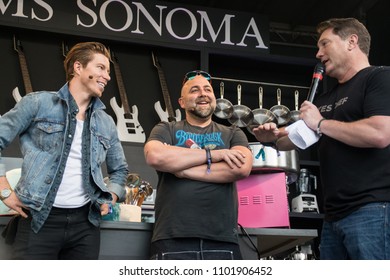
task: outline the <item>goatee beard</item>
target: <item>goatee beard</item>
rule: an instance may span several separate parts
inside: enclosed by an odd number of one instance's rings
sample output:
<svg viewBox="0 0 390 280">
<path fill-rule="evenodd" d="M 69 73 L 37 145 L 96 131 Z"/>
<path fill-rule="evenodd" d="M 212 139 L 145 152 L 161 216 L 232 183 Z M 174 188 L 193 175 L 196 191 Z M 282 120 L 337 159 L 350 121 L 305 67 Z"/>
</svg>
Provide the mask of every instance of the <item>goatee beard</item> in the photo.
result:
<svg viewBox="0 0 390 280">
<path fill-rule="evenodd" d="M 213 113 L 213 110 L 211 108 L 208 110 L 199 110 L 196 108 L 193 109 L 195 110 L 190 110 L 189 113 L 198 118 L 204 119 L 208 119 Z"/>
</svg>

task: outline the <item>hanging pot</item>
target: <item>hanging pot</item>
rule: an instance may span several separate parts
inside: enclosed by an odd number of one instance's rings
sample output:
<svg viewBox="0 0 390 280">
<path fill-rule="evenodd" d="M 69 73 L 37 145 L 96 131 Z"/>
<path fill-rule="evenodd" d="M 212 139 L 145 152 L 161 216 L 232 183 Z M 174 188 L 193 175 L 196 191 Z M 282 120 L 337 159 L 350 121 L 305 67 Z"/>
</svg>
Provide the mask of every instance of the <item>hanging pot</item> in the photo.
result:
<svg viewBox="0 0 390 280">
<path fill-rule="evenodd" d="M 262 108 L 263 104 L 263 89 L 260 85 L 259 90 L 259 108 L 252 110 L 253 116 L 253 120 L 252 122 L 247 128 L 250 133 L 254 134 L 252 130 L 260 125 L 270 122 L 276 122 L 276 117 L 274 113 L 269 110 Z"/>
<path fill-rule="evenodd" d="M 241 105 L 241 87 L 240 83 L 237 87 L 238 104 L 233 106 L 233 113 L 231 117 L 227 120 L 233 125 L 237 125 L 239 127 L 246 127 L 252 123 L 253 119 L 253 114 L 250 108 L 244 105 Z"/>
<path fill-rule="evenodd" d="M 279 87 L 277 90 L 277 104 L 270 108 L 270 111 L 274 113 L 276 117 L 277 120 L 277 124 L 280 126 L 286 125 L 290 120 L 290 111 L 287 106 L 281 105 L 281 91 Z"/>
<path fill-rule="evenodd" d="M 222 81 L 220 84 L 220 98 L 216 100 L 216 108 L 214 112 L 214 115 L 222 119 L 227 119 L 231 117 L 233 113 L 233 105 L 229 100 L 225 99 L 224 98 L 224 84 Z"/>
<path fill-rule="evenodd" d="M 294 93 L 295 103 L 295 110 L 290 112 L 290 122 L 292 123 L 298 121 L 300 118 L 300 112 L 298 108 L 299 104 L 299 91 L 297 90 L 296 89 Z"/>
</svg>

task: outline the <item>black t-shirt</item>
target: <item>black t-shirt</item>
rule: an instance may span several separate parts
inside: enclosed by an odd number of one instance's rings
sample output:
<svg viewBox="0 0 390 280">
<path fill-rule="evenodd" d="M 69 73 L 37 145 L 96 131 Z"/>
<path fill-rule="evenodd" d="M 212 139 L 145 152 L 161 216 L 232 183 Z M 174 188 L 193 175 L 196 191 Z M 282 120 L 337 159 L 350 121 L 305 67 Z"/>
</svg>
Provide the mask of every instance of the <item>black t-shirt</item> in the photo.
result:
<svg viewBox="0 0 390 280">
<path fill-rule="evenodd" d="M 323 134 L 318 143 L 322 187 L 324 195 L 325 220 L 334 221 L 344 217 L 365 204 L 372 202 L 390 201 L 390 146 L 383 149 L 373 148 L 358 148 L 347 145 Z M 390 67 L 369 67 L 362 70 L 346 83 L 337 85 L 329 92 L 320 96 L 314 101 L 324 118 L 346 122 L 351 122 L 377 115 L 390 116 Z"/>
<path fill-rule="evenodd" d="M 157 195 L 155 203 L 155 223 L 152 241 L 164 239 L 188 237 L 238 243 L 237 223 L 238 209 L 237 190 L 234 182 L 225 184 L 204 182 L 194 180 L 177 178 L 174 174 L 159 172 L 159 181 L 157 187 Z M 193 126 L 184 120 L 179 122 L 161 122 L 153 128 L 148 140 L 157 140 L 174 146 L 186 147 L 185 143 L 190 137 L 200 148 L 219 149 L 228 149 L 237 145 L 249 147 L 247 138 L 242 130 L 235 126 L 228 127 L 214 122 L 204 128 Z"/>
</svg>

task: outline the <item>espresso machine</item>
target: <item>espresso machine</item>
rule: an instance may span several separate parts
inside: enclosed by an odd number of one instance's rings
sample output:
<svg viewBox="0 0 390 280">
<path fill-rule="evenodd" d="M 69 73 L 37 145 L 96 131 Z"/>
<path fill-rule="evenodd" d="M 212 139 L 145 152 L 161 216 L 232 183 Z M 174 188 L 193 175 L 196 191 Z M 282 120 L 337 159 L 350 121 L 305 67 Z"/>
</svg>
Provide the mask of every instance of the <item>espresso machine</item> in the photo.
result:
<svg viewBox="0 0 390 280">
<path fill-rule="evenodd" d="M 298 195 L 292 199 L 291 204 L 292 212 L 312 212 L 319 213 L 318 205 L 316 196 L 312 192 L 313 188 L 315 191 L 317 188 L 317 177 L 310 173 L 309 169 L 301 169 L 300 172 L 299 177 L 296 183 L 296 188 Z"/>
</svg>

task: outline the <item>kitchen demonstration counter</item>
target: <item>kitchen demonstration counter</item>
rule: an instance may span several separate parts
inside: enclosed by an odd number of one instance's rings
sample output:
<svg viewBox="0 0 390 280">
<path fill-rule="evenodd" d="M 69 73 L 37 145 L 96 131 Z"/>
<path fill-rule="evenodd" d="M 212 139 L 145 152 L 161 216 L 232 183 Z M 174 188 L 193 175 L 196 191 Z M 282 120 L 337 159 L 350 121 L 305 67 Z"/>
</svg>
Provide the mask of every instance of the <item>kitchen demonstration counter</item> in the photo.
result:
<svg viewBox="0 0 390 280">
<path fill-rule="evenodd" d="M 152 235 L 153 223 L 124 222 L 112 221 L 102 221 L 101 228 L 101 238 L 100 259 L 125 260 L 129 260 L 133 259 L 144 260 L 149 259 L 150 240 Z M 257 246 L 261 257 L 265 257 L 281 253 L 293 248 L 298 245 L 302 245 L 318 236 L 317 230 L 311 229 L 268 228 L 245 228 L 247 235 L 240 231 L 240 235 L 239 242 L 242 253 L 244 259 L 258 259 L 258 254 L 249 239 Z M 0 237 L 0 259 L 10 259 L 11 251 L 11 246 L 5 244 L 4 238 Z M 0 231 L 1 233 L 11 217 L 9 216 L 0 216 Z"/>
</svg>

